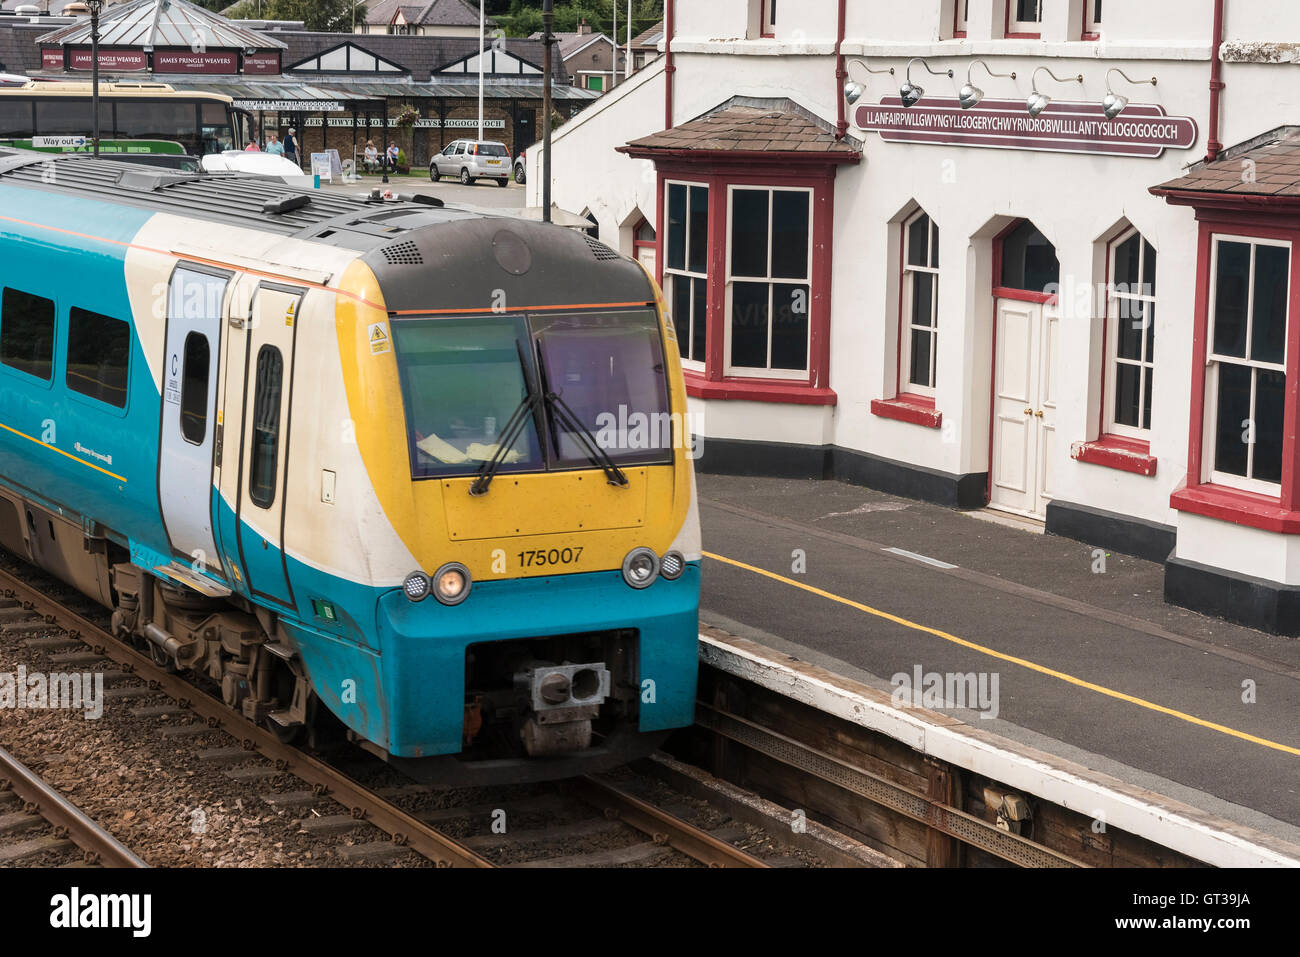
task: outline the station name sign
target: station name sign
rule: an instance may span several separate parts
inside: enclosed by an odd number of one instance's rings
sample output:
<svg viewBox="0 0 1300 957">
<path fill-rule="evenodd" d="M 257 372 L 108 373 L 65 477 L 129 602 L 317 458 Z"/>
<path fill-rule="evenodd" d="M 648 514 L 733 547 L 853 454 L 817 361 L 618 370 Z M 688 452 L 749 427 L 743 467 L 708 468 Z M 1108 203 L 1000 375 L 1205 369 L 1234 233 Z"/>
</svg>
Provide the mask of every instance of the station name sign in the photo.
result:
<svg viewBox="0 0 1300 957">
<path fill-rule="evenodd" d="M 377 128 L 385 126 L 382 117 L 357 116 L 354 121 L 351 117 L 329 118 L 328 125 L 332 128 L 370 127 Z M 445 128 L 452 129 L 477 129 L 478 123 L 476 119 L 451 118 L 447 120 Z M 443 128 L 441 121 L 436 118 L 419 118 L 411 125 L 415 128 L 434 129 Z M 505 129 L 505 119 L 484 119 L 484 129 Z M 321 117 L 309 117 L 304 122 L 305 127 L 321 127 Z M 402 127 L 390 120 L 387 125 L 390 130 L 397 131 Z"/>
<path fill-rule="evenodd" d="M 1100 104 L 1080 102 L 1054 102 L 1036 118 L 1029 115 L 1023 100 L 985 100 L 967 111 L 953 98 L 928 98 L 907 109 L 898 97 L 886 97 L 878 104 L 859 106 L 854 115 L 858 128 L 879 133 L 884 141 L 942 145 L 1157 158 L 1167 149 L 1189 149 L 1199 137 L 1195 119 L 1170 116 L 1158 105 L 1132 104 L 1117 118 L 1107 119 Z"/>
</svg>

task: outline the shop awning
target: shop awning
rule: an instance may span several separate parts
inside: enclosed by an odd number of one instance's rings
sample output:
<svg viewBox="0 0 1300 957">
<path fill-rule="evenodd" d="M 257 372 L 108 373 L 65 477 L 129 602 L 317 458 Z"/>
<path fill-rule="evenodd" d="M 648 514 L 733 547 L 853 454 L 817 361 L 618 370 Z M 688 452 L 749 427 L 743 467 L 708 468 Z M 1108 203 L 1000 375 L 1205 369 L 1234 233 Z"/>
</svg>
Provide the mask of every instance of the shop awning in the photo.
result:
<svg viewBox="0 0 1300 957">
<path fill-rule="evenodd" d="M 252 81 L 236 77 L 182 77 L 169 78 L 169 83 L 178 90 L 213 92 L 232 97 L 237 108 L 251 111 L 335 113 L 350 111 L 359 100 L 380 102 L 383 97 L 358 96 L 347 90 L 285 80 Z"/>
</svg>

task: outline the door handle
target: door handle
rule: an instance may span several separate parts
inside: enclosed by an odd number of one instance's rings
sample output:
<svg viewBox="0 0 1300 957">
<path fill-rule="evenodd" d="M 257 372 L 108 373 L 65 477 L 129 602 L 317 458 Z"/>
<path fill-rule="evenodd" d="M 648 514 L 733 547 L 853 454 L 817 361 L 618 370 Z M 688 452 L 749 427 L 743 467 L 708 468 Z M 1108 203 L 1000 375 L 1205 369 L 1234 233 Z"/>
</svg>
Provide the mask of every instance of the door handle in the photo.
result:
<svg viewBox="0 0 1300 957">
<path fill-rule="evenodd" d="M 1033 413 L 1037 417 L 1042 418 L 1044 414 L 1043 410 L 1038 410 Z"/>
<path fill-rule="evenodd" d="M 1023 410 L 1023 414 L 1027 415 L 1031 415 L 1033 413 L 1033 409 L 1031 408 L 1027 408 Z"/>
</svg>

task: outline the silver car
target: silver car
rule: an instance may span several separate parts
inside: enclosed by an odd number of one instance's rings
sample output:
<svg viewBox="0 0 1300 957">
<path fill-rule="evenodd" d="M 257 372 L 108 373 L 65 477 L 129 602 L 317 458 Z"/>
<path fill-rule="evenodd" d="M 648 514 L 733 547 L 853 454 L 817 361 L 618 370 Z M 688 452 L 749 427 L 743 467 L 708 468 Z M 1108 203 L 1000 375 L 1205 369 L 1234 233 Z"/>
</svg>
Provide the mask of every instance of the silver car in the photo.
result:
<svg viewBox="0 0 1300 957">
<path fill-rule="evenodd" d="M 495 179 L 499 187 L 507 187 L 512 170 L 509 151 L 503 143 L 491 141 L 457 140 L 449 145 L 431 160 L 429 170 L 431 180 L 436 183 L 444 176 L 458 178 L 463 185 L 472 185 L 479 179 Z"/>
</svg>

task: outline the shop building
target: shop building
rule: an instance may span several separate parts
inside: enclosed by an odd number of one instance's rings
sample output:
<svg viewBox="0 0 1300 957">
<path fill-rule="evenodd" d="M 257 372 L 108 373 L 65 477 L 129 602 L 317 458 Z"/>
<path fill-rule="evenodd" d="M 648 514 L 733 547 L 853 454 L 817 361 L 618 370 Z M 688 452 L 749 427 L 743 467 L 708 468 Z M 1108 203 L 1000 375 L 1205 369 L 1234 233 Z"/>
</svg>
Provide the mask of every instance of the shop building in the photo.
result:
<svg viewBox="0 0 1300 957">
<path fill-rule="evenodd" d="M 649 264 L 664 285 L 704 439 L 702 469 L 842 479 L 963 509 L 990 509 L 1093 544 L 1165 563 L 1168 600 L 1269 630 L 1300 633 L 1300 283 L 1300 118 L 1293 93 L 1300 47 L 1300 7 L 1282 0 L 1158 0 L 1104 6 L 1097 0 L 925 0 L 910 4 L 813 0 L 794 9 L 760 0 L 667 1 L 663 55 L 558 132 L 554 141 L 555 202 L 593 217 L 602 239 Z"/>
</svg>

